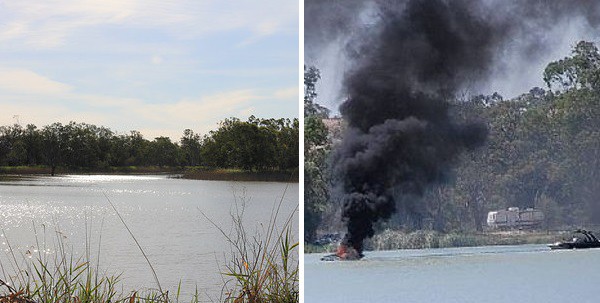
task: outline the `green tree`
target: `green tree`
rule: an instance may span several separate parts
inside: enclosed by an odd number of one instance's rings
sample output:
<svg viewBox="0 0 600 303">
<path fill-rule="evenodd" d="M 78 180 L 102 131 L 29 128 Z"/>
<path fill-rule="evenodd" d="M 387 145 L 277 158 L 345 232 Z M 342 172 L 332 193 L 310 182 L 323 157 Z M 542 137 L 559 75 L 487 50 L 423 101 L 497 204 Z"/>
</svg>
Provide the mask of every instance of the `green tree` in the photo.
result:
<svg viewBox="0 0 600 303">
<path fill-rule="evenodd" d="M 57 166 L 61 165 L 63 164 L 66 147 L 63 138 L 64 126 L 60 123 L 56 123 L 46 126 L 42 130 L 42 137 L 43 153 L 45 164 L 51 167 L 51 175 L 54 177 Z"/>
<path fill-rule="evenodd" d="M 23 135 L 23 140 L 27 154 L 27 158 L 26 165 L 36 165 L 42 163 L 42 138 L 41 134 L 35 125 L 31 124 L 28 124 L 25 129 Z"/>
<path fill-rule="evenodd" d="M 313 116 L 323 118 L 327 118 L 330 113 L 329 109 L 320 105 L 316 103 L 317 94 L 316 89 L 316 85 L 320 77 L 320 71 L 316 67 L 310 66 L 311 67 L 304 66 L 304 116 L 306 117 Z"/>
<path fill-rule="evenodd" d="M 260 170 L 289 169 L 297 167 L 299 130 L 297 118 L 292 121 L 285 119 L 259 119 L 252 116 L 246 121 L 241 121 L 236 118 L 229 118 L 221 122 L 218 129 L 210 132 L 203 141 L 202 156 L 209 166 L 229 168 L 239 168 L 247 170 Z"/>
<path fill-rule="evenodd" d="M 195 166 L 200 165 L 201 161 L 201 150 L 202 146 L 201 139 L 200 135 L 196 134 L 190 129 L 185 129 L 183 136 L 180 140 L 180 145 L 181 147 L 184 164 L 190 166 Z"/>
<path fill-rule="evenodd" d="M 304 66 L 304 113 L 305 117 L 304 130 L 304 194 L 305 216 L 304 222 L 305 242 L 312 242 L 316 239 L 317 231 L 321 224 L 323 215 L 329 206 L 329 170 L 327 166 L 327 161 L 332 146 L 328 140 L 328 132 L 326 127 L 322 120 L 328 117 L 329 111 L 324 107 L 316 103 L 316 83 L 320 77 L 318 69 Z"/>
<path fill-rule="evenodd" d="M 571 56 L 558 61 L 552 62 L 547 66 L 544 72 L 544 80 L 549 88 L 554 88 L 558 90 L 580 89 L 585 88 L 596 90 L 600 89 L 600 55 L 596 46 L 592 42 L 580 41 L 573 50 Z"/>
<path fill-rule="evenodd" d="M 177 145 L 171 141 L 171 139 L 167 137 L 157 137 L 150 143 L 148 147 L 149 151 L 149 159 L 153 165 L 157 165 L 161 167 L 166 166 L 176 166 L 180 164 L 179 157 L 179 150 Z"/>
</svg>

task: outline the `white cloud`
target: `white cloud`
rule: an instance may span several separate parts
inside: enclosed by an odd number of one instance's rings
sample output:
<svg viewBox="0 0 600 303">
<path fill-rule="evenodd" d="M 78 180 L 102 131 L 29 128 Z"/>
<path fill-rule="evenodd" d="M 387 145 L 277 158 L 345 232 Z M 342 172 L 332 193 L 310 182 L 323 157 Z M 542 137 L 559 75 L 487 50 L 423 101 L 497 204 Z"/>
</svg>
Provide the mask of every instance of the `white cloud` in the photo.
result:
<svg viewBox="0 0 600 303">
<path fill-rule="evenodd" d="M 106 115 L 92 111 L 78 111 L 65 104 L 59 104 L 52 102 L 43 103 L 20 100 L 20 102 L 0 102 L 2 109 L 0 116 L 0 125 L 10 125 L 16 122 L 13 116 L 18 114 L 21 125 L 32 124 L 41 127 L 55 122 L 59 122 L 64 124 L 71 121 L 84 122 L 99 125 L 106 125 L 108 121 Z"/>
<path fill-rule="evenodd" d="M 13 115 L 20 115 L 23 124 L 32 123 L 41 126 L 56 122 L 66 123 L 72 120 L 82 122 L 104 125 L 118 131 L 140 130 L 149 138 L 165 134 L 176 140 L 184 128 L 190 128 L 203 133 L 215 128 L 218 122 L 226 118 L 234 116 L 243 119 L 253 114 L 258 115 L 264 114 L 260 109 L 274 100 L 279 101 L 298 98 L 298 88 L 294 86 L 271 91 L 251 89 L 227 91 L 211 95 L 175 100 L 167 100 L 162 103 L 151 103 L 138 98 L 81 93 L 76 87 L 50 79 L 31 70 L 0 68 L 0 105 L 3 109 L 0 119 L 0 125 L 13 124 Z"/>
<path fill-rule="evenodd" d="M 151 60 L 152 64 L 157 65 L 161 64 L 163 62 L 163 58 L 161 56 L 155 55 L 151 58 Z"/>
<path fill-rule="evenodd" d="M 33 123 L 39 127 L 56 122 L 67 123 L 71 121 L 75 121 L 107 126 L 115 131 L 124 132 L 132 130 L 139 130 L 149 139 L 159 136 L 169 136 L 174 140 L 178 139 L 184 129 L 191 128 L 202 133 L 206 133 L 215 128 L 218 122 L 229 117 L 254 112 L 252 102 L 266 98 L 251 90 L 241 90 L 226 92 L 194 99 L 182 99 L 178 101 L 167 103 L 150 104 L 139 99 L 82 94 L 73 92 L 70 87 L 40 76 L 32 72 L 20 70 L 9 74 L 0 73 L 0 105 L 3 109 L 0 118 L 0 126 L 14 123 L 13 115 L 19 115 L 22 124 Z M 1 88 L 11 84 L 6 81 L 9 77 L 27 79 L 29 83 L 36 82 L 36 95 L 32 95 L 25 85 L 4 93 Z M 44 103 L 37 102 L 44 98 Z"/>
<path fill-rule="evenodd" d="M 297 36 L 298 1 L 262 0 L 258 2 L 246 0 L 231 1 L 211 0 L 46 0 L 0 1 L 0 109 L 0 125 L 14 123 L 13 115 L 20 115 L 22 124 L 31 123 L 41 126 L 57 121 L 64 123 L 73 120 L 104 125 L 114 130 L 125 131 L 134 129 L 177 138 L 186 127 L 202 133 L 215 128 L 220 120 L 233 116 L 243 117 L 251 113 L 261 115 L 274 110 L 273 100 L 287 99 L 297 94 L 297 89 L 287 88 L 276 91 L 264 86 L 244 90 L 239 87 L 251 82 L 235 82 L 242 77 L 260 78 L 279 77 L 289 71 L 284 67 L 265 64 L 259 68 L 255 66 L 202 64 L 214 56 L 188 56 L 192 53 L 204 51 L 205 42 L 215 34 L 228 37 L 218 42 L 236 44 L 228 39 L 232 37 L 252 43 L 269 36 L 284 33 Z M 178 82 L 178 77 L 188 77 L 192 68 L 194 74 L 202 77 L 231 78 L 233 84 L 222 82 L 208 89 L 223 92 L 203 97 L 197 91 L 204 90 L 200 79 L 198 87 L 190 87 L 188 79 Z M 162 103 L 153 103 L 138 96 L 146 96 Z M 102 66 L 101 70 L 93 70 L 97 66 Z"/>
<path fill-rule="evenodd" d="M 12 22 L 7 24 L 4 27 L 0 28 L 0 41 L 3 40 L 8 40 L 16 38 L 24 34 L 27 30 L 27 25 L 23 22 L 15 21 L 17 22 Z"/>
<path fill-rule="evenodd" d="M 254 115 L 256 108 L 252 106 L 241 110 L 237 115 L 240 119 L 245 119 L 243 118 L 249 117 L 252 115 Z"/>
<path fill-rule="evenodd" d="M 0 9 L 13 19 L 6 27 L 0 27 L 0 33 L 6 33 L 0 36 L 0 41 L 21 38 L 25 44 L 38 47 L 51 48 L 59 46 L 63 44 L 72 31 L 90 26 L 101 24 L 110 24 L 121 23 L 135 11 L 137 4 L 135 0 L 80 0 L 76 2 L 64 0 L 47 0 L 43 1 L 8 1 L 0 3 Z"/>
<path fill-rule="evenodd" d="M 273 97 L 276 99 L 298 99 L 299 97 L 299 90 L 298 86 L 293 86 L 291 87 L 278 90 L 273 93 Z"/>
<path fill-rule="evenodd" d="M 133 106 L 127 109 L 132 111 L 141 118 L 160 123 L 180 123 L 198 123 L 198 121 L 203 121 L 226 118 L 245 107 L 251 102 L 263 98 L 251 90 L 241 90 L 239 91 L 233 91 L 210 96 L 202 97 L 198 99 L 183 99 L 177 102 L 172 103 L 154 104 L 147 104 L 143 106 Z"/>
<path fill-rule="evenodd" d="M 177 141 L 184 129 L 189 128 L 201 133 L 205 133 L 216 128 L 218 122 L 226 118 L 248 111 L 251 102 L 265 98 L 251 90 L 239 90 L 201 97 L 196 99 L 184 99 L 171 103 L 149 104 L 141 102 L 125 102 L 119 107 L 117 102 L 112 103 L 117 106 L 112 112 L 113 118 L 122 121 L 117 123 L 122 125 L 124 121 L 130 121 L 133 127 L 141 132 L 149 139 L 160 136 L 168 136 Z"/>
<path fill-rule="evenodd" d="M 132 98 L 127 98 L 111 96 L 96 95 L 82 94 L 71 94 L 64 96 L 64 99 L 69 100 L 73 102 L 83 102 L 87 105 L 96 108 L 131 108 L 140 106 L 144 106 L 143 101 L 138 99 Z"/>
<path fill-rule="evenodd" d="M 67 0 L 46 0 L 42 1 L 8 1 L 0 2 L 0 16 L 9 22 L 0 25 L 0 41 L 22 39 L 25 44 L 48 48 L 58 47 L 65 44 L 73 32 L 93 26 L 109 24 L 141 28 L 150 28 L 169 33 L 173 36 L 183 38 L 190 38 L 207 33 L 236 30 L 246 30 L 253 35 L 252 40 L 292 28 L 296 31 L 297 27 L 298 2 L 292 1 L 263 0 L 259 3 L 245 0 L 232 2 L 213 0 L 184 0 L 176 1 L 154 0 L 80 0 L 75 2 Z"/>
<path fill-rule="evenodd" d="M 68 85 L 55 81 L 29 70 L 23 69 L 0 69 L 0 91 L 24 94 L 60 94 L 68 92 L 72 88 Z"/>
</svg>

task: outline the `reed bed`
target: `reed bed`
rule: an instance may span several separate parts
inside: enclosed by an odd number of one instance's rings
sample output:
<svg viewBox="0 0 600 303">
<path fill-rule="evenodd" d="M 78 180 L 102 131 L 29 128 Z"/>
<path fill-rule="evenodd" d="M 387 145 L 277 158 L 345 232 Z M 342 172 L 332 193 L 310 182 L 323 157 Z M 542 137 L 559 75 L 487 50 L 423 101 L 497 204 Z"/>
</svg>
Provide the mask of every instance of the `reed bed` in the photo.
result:
<svg viewBox="0 0 600 303">
<path fill-rule="evenodd" d="M 428 230 L 420 230 L 408 232 L 400 230 L 386 229 L 365 242 L 365 249 L 370 250 L 422 249 L 460 247 L 466 247 L 496 245 L 546 244 L 555 242 L 563 236 L 564 232 L 560 231 L 520 231 L 498 232 L 474 233 L 454 232 L 444 233 Z M 333 252 L 337 249 L 338 243 L 325 244 L 327 245 L 306 244 L 304 253 L 316 253 Z"/>
<path fill-rule="evenodd" d="M 559 233 L 539 232 L 524 232 L 502 233 L 442 233 L 434 231 L 422 230 L 407 233 L 402 231 L 388 229 L 376 235 L 366 243 L 367 248 L 373 250 L 413 249 L 460 247 L 482 246 L 491 245 L 510 245 L 533 244 L 545 244 L 555 242 Z"/>
<path fill-rule="evenodd" d="M 3 232 L 4 240 L 8 247 L 4 261 L 0 263 L 1 274 L 0 285 L 0 303 L 36 303 L 48 302 L 65 303 L 146 302 L 175 302 L 168 299 L 168 292 L 163 293 L 157 289 L 151 289 L 125 292 L 120 274 L 109 274 L 100 270 L 100 262 L 101 234 L 99 238 L 96 257 L 91 254 L 92 250 L 90 236 L 86 225 L 86 234 L 85 253 L 81 255 L 75 255 L 71 246 L 65 243 L 62 230 L 57 228 L 49 233 L 44 226 L 40 236 L 34 223 L 34 232 L 36 245 L 23 252 L 13 248 L 7 234 Z"/>
</svg>

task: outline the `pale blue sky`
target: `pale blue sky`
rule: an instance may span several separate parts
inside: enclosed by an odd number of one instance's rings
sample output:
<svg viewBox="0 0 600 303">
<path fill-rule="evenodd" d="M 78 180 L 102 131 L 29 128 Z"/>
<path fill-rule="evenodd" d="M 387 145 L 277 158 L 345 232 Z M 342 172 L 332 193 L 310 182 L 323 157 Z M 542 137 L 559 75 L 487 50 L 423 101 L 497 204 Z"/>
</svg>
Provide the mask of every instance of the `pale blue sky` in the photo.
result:
<svg viewBox="0 0 600 303">
<path fill-rule="evenodd" d="M 218 121 L 233 116 L 245 119 L 252 114 L 258 117 L 298 117 L 298 0 L 221 1 L 215 0 L 32 0 L 0 1 L 0 125 L 15 123 L 17 114 L 22 125 L 30 123 L 40 126 L 56 122 L 66 123 L 72 120 L 106 126 L 121 133 L 138 129 L 148 140 L 164 134 L 178 140 L 186 127 L 203 134 L 217 127 Z"/>
</svg>

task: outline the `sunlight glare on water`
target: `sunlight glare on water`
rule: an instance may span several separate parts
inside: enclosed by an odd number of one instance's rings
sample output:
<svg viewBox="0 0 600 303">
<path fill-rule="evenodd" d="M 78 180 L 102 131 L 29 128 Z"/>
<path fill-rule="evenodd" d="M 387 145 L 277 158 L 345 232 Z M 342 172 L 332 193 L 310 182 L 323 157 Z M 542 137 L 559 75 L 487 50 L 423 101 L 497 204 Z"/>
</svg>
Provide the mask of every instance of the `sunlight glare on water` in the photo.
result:
<svg viewBox="0 0 600 303">
<path fill-rule="evenodd" d="M 122 277 L 126 286 L 131 288 L 156 287 L 150 271 L 139 250 L 107 201 L 105 195 L 110 199 L 124 219 L 144 249 L 156 270 L 163 287 L 175 291 L 180 280 L 182 284 L 182 294 L 189 295 L 198 287 L 203 302 L 218 299 L 222 285 L 220 273 L 229 248 L 222 236 L 200 213 L 204 213 L 227 230 L 231 221 L 230 212 L 245 200 L 244 224 L 251 231 L 266 227 L 273 208 L 288 188 L 283 198 L 280 222 L 298 206 L 298 184 L 266 182 L 234 182 L 173 179 L 166 176 L 68 175 L 59 177 L 40 177 L 0 182 L 0 227 L 3 231 L 1 250 L 7 252 L 9 243 L 18 256 L 29 258 L 38 248 L 48 254 L 54 254 L 57 243 L 62 242 L 73 248 L 73 253 L 81 255 L 85 250 L 85 243 L 89 241 L 94 256 L 100 255 L 101 269 L 111 273 L 123 273 Z M 0 261 L 5 262 L 8 254 L 0 255 Z M 299 221 L 296 212 L 293 223 Z M 296 223 L 294 233 L 298 234 Z"/>
</svg>

